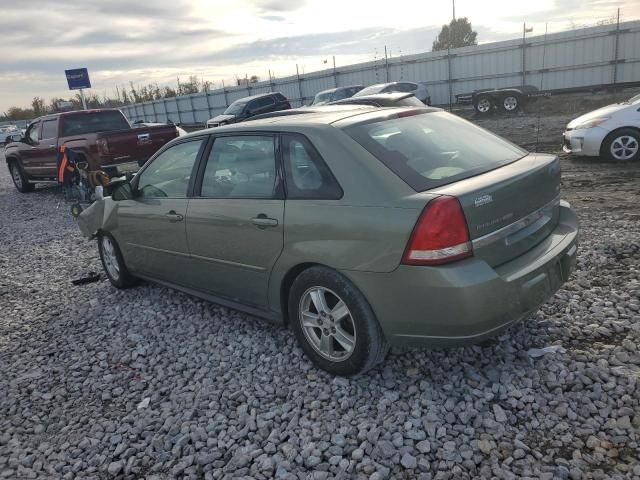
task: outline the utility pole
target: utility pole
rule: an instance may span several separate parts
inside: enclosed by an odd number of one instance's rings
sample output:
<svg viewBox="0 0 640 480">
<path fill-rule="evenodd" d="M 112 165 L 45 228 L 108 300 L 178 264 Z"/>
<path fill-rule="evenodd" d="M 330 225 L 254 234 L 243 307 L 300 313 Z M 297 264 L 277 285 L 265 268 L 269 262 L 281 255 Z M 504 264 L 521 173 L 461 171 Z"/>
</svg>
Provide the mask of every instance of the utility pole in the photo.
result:
<svg viewBox="0 0 640 480">
<path fill-rule="evenodd" d="M 526 25 L 526 20 L 523 24 L 523 28 L 522 51 L 522 85 L 524 86 L 526 83 L 526 33 L 533 31 L 533 27 L 527 28 Z"/>
</svg>

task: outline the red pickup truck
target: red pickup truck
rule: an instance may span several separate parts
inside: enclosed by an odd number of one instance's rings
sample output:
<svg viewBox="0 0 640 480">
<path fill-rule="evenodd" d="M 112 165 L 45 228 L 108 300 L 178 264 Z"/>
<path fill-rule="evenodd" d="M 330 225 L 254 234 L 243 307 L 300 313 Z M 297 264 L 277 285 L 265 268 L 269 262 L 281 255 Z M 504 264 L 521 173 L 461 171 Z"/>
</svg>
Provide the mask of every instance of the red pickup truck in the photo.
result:
<svg viewBox="0 0 640 480">
<path fill-rule="evenodd" d="M 133 128 L 119 109 L 95 109 L 62 113 L 40 117 L 29 125 L 23 138 L 7 145 L 5 149 L 5 157 L 15 185 L 20 192 L 32 191 L 35 183 L 47 183 L 56 181 L 56 164 L 59 148 L 63 145 L 74 150 L 78 158 L 87 162 L 90 170 L 103 170 L 112 175 L 125 171 L 135 171 L 162 146 L 179 135 L 179 129 L 173 125 L 157 125 Z"/>
</svg>

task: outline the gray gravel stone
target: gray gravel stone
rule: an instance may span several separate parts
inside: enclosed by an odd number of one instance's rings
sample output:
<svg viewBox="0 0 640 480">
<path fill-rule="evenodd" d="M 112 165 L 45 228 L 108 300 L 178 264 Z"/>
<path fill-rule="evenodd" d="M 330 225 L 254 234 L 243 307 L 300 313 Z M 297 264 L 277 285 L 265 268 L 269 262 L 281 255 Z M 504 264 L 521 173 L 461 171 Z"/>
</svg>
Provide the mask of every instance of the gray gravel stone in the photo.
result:
<svg viewBox="0 0 640 480">
<path fill-rule="evenodd" d="M 146 283 L 130 290 L 116 291 L 106 280 L 75 287 L 69 281 L 101 268 L 95 244 L 82 239 L 57 189 L 42 186 L 28 196 L 14 192 L 4 162 L 0 160 L 0 349 L 0 478 L 180 478 L 383 479 L 408 478 L 453 479 L 486 478 L 640 478 L 636 455 L 640 425 L 640 245 L 638 166 L 562 160 L 564 196 L 576 207 L 582 227 L 575 274 L 551 299 L 492 343 L 446 350 L 419 350 L 391 354 L 382 365 L 361 376 L 348 379 L 330 376 L 314 367 L 302 353 L 290 331 L 239 312 Z M 479 122 L 500 132 L 530 131 L 536 120 L 525 114 Z M 561 344 L 567 353 L 529 358 L 528 349 Z M 547 128 L 554 125 L 553 143 L 569 119 L 567 115 L 542 119 Z M 136 408 L 148 397 L 146 408 Z"/>
</svg>

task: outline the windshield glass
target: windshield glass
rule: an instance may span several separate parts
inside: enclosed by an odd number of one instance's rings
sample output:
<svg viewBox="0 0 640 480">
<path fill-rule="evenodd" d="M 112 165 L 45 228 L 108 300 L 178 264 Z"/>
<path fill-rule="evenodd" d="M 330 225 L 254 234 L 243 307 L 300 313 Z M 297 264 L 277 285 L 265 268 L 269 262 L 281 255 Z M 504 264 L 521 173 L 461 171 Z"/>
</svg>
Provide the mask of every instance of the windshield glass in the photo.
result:
<svg viewBox="0 0 640 480">
<path fill-rule="evenodd" d="M 640 103 L 640 94 L 634 96 L 630 99 L 629 99 L 627 103 L 630 104 L 635 104 Z"/>
<path fill-rule="evenodd" d="M 101 132 L 129 129 L 130 125 L 120 111 L 98 111 L 100 112 L 85 113 L 69 115 L 62 118 L 62 136 L 76 135 Z"/>
<path fill-rule="evenodd" d="M 317 94 L 316 95 L 312 104 L 313 105 L 315 105 L 329 102 L 331 99 L 332 92 L 321 92 Z"/>
<path fill-rule="evenodd" d="M 528 153 L 519 147 L 479 127 L 456 116 L 443 112 L 413 114 L 408 116 L 363 124 L 345 128 L 345 132 L 349 135 L 413 188 L 417 191 L 422 191 L 476 175 L 494 169 L 523 157 Z"/>
<path fill-rule="evenodd" d="M 236 101 L 231 104 L 223 113 L 224 114 L 232 115 L 236 115 L 242 112 L 247 102 L 245 101 Z"/>
<path fill-rule="evenodd" d="M 379 93 L 383 90 L 386 85 L 387 84 L 375 84 L 377 85 L 372 85 L 365 88 L 356 93 L 354 96 L 362 96 L 374 94 Z"/>
</svg>

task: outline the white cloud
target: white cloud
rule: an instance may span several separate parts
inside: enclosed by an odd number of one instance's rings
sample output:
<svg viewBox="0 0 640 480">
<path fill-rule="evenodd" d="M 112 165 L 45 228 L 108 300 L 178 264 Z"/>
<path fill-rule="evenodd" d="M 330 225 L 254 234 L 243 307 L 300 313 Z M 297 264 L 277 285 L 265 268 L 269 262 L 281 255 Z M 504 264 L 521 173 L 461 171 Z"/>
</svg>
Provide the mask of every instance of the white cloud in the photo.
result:
<svg viewBox="0 0 640 480">
<path fill-rule="evenodd" d="M 440 26 L 450 20 L 451 3 L 404 0 L 377 2 L 369 0 L 221 0 L 211 1 L 165 0 L 145 1 L 117 0 L 30 0 L 3 4 L 0 20 L 0 43 L 3 47 L 0 62 L 0 112 L 15 104 L 26 106 L 33 97 L 69 96 L 63 72 L 65 68 L 88 66 L 96 92 L 110 94 L 118 84 L 174 83 L 176 76 L 186 77 L 192 74 L 214 81 L 255 74 L 265 79 L 268 69 L 280 76 L 294 74 L 296 62 L 307 71 L 325 68 L 324 60 L 335 54 L 339 66 L 381 56 L 386 44 L 396 55 L 427 51 Z M 520 36 L 522 19 L 535 26 L 535 33 L 544 33 L 544 22 L 549 21 L 550 32 L 568 28 L 572 22 L 582 24 L 613 16 L 617 7 L 622 7 L 624 20 L 640 18 L 640 3 L 635 0 L 540 0 L 533 2 L 506 0 L 456 0 L 456 16 L 467 16 L 478 31 L 480 42 Z"/>
</svg>

